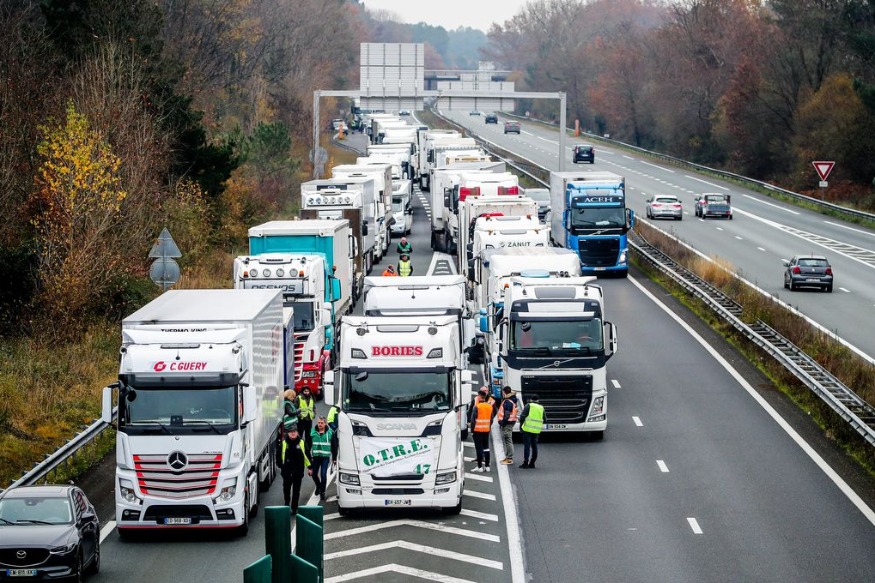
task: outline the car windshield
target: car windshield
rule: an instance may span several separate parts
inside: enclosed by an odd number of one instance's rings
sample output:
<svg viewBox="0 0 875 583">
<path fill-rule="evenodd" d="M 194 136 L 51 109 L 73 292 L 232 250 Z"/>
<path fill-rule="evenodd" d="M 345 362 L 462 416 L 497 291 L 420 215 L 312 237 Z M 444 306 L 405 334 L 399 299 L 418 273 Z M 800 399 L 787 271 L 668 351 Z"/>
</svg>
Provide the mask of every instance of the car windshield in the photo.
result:
<svg viewBox="0 0 875 583">
<path fill-rule="evenodd" d="M 654 201 L 660 203 L 677 203 L 679 202 L 677 198 L 671 197 L 658 197 L 654 199 Z"/>
<path fill-rule="evenodd" d="M 610 207 L 608 208 L 574 208 L 570 210 L 571 222 L 572 228 L 583 229 L 591 229 L 598 228 L 602 229 L 621 228 L 625 225 L 625 221 L 622 207 Z"/>
<path fill-rule="evenodd" d="M 122 407 L 119 412 L 120 424 L 126 428 L 158 429 L 168 434 L 200 432 L 210 430 L 223 435 L 235 429 L 237 420 L 237 392 L 234 386 L 227 387 L 198 387 L 136 388 L 135 399 L 121 399 Z"/>
<path fill-rule="evenodd" d="M 510 349 L 515 350 L 536 352 L 545 350 L 552 354 L 558 351 L 571 351 L 575 353 L 596 351 L 602 349 L 602 325 L 600 317 L 586 320 L 582 319 L 569 321 L 515 321 L 511 330 Z"/>
<path fill-rule="evenodd" d="M 451 406 L 451 381 L 449 372 L 440 372 L 408 370 L 382 370 L 372 369 L 367 371 L 347 372 L 344 376 L 344 396 L 343 409 L 347 411 L 426 413 L 448 410 Z"/>
<path fill-rule="evenodd" d="M 826 259 L 808 258 L 803 258 L 798 260 L 798 265 L 806 267 L 827 267 L 830 265 Z"/>
<path fill-rule="evenodd" d="M 314 330 L 314 306 L 313 302 L 305 301 L 292 303 L 294 322 L 293 324 L 295 332 L 308 332 Z"/>
<path fill-rule="evenodd" d="M 725 198 L 723 196 L 719 195 L 709 195 L 705 197 L 708 203 L 721 203 L 725 202 Z"/>
<path fill-rule="evenodd" d="M 27 525 L 50 524 L 68 524 L 72 522 L 72 506 L 66 497 L 55 497 L 6 498 L 0 501 L 0 524 L 6 525 L 11 524 Z"/>
<path fill-rule="evenodd" d="M 403 209 L 403 197 L 393 197 L 392 202 L 392 210 L 395 212 L 401 212 Z"/>
</svg>

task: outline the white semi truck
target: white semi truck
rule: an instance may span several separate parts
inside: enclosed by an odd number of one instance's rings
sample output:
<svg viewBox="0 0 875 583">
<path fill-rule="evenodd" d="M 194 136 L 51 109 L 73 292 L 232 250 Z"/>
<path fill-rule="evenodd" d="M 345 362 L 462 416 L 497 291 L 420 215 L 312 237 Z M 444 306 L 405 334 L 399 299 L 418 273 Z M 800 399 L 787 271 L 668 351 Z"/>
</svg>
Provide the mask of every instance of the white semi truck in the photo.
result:
<svg viewBox="0 0 875 583">
<path fill-rule="evenodd" d="M 465 253 L 459 253 L 459 274 L 466 278 L 473 268 L 474 260 L 483 250 L 519 247 L 549 247 L 550 230 L 548 225 L 541 223 L 536 216 L 518 216 L 486 215 L 476 219 L 474 224 L 473 235 L 465 247 Z"/>
<path fill-rule="evenodd" d="M 449 251 L 452 241 L 450 230 L 452 226 L 457 224 L 457 218 L 452 209 L 453 196 L 458 197 L 457 189 L 461 175 L 467 172 L 490 172 L 503 174 L 506 170 L 506 163 L 499 161 L 479 160 L 478 156 L 469 161 L 458 161 L 435 170 L 433 176 L 433 187 L 431 191 L 431 246 L 433 250 L 445 252 Z M 464 160 L 461 156 L 458 160 Z"/>
<path fill-rule="evenodd" d="M 537 394 L 546 413 L 545 431 L 585 432 L 601 439 L 607 426 L 608 396 L 606 363 L 617 350 L 617 332 L 613 323 L 606 321 L 602 289 L 592 283 L 596 277 L 562 277 L 548 276 L 535 270 L 523 273 L 524 277 L 512 277 L 503 290 L 503 309 L 492 346 L 496 351 L 495 362 L 502 373 L 502 383 L 514 388 L 524 405 L 529 395 Z"/>
<path fill-rule="evenodd" d="M 373 160 L 366 164 L 340 165 L 332 167 L 332 178 L 338 180 L 373 178 L 375 186 L 375 223 L 369 224 L 374 232 L 376 243 L 374 251 L 374 255 L 379 261 L 388 250 L 390 238 L 389 230 L 392 218 L 391 201 L 393 188 L 392 165 L 384 160 Z"/>
<path fill-rule="evenodd" d="M 166 292 L 123 320 L 117 399 L 112 386 L 104 390 L 102 419 L 111 422 L 114 404 L 118 406 L 115 491 L 115 519 L 121 536 L 134 530 L 235 528 L 245 533 L 258 505 L 259 493 L 268 488 L 275 477 L 274 454 L 282 411 L 284 326 L 282 296 L 279 290 L 175 290 Z"/>
<path fill-rule="evenodd" d="M 357 508 L 386 508 L 397 507 L 438 508 L 449 513 L 461 512 L 464 486 L 464 465 L 462 431 L 464 424 L 464 409 L 472 389 L 472 372 L 462 369 L 463 356 L 457 343 L 459 322 L 456 316 L 344 317 L 342 324 L 340 369 L 329 380 L 335 380 L 335 391 L 326 390 L 326 402 L 340 404 L 337 435 L 339 443 L 337 474 L 338 508 L 341 516 Z"/>
<path fill-rule="evenodd" d="M 458 198 L 450 201 L 454 206 L 444 211 L 444 215 L 450 219 L 444 228 L 449 232 L 452 253 L 458 251 L 460 265 L 472 259 L 465 253 L 472 240 L 477 219 L 486 216 L 531 217 L 537 220 L 538 206 L 536 202 L 529 198 L 519 194 L 519 189 L 514 186 L 498 186 L 495 195 L 482 194 L 481 186 L 463 186 L 457 186 Z M 478 176 L 475 180 L 468 179 L 467 183 L 481 184 L 490 178 Z"/>
<path fill-rule="evenodd" d="M 427 150 L 425 158 L 425 166 L 420 168 L 420 183 L 423 190 L 429 190 L 433 180 L 433 173 L 438 168 L 446 165 L 446 156 L 455 153 L 478 154 L 482 152 L 473 138 L 453 138 L 438 136 L 437 139 L 430 140 L 427 144 Z"/>
</svg>

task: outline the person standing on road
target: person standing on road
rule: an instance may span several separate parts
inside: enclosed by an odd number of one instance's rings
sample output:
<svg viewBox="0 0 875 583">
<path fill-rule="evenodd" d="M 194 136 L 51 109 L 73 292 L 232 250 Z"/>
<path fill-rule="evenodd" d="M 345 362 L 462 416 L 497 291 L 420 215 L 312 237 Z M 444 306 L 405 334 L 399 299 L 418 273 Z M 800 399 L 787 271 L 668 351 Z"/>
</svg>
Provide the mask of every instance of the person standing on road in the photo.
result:
<svg viewBox="0 0 875 583">
<path fill-rule="evenodd" d="M 331 461 L 331 443 L 333 432 L 327 425 L 325 417 L 320 416 L 316 422 L 316 426 L 310 431 L 311 439 L 312 475 L 316 488 L 316 492 L 319 496 L 321 501 L 326 501 L 327 472 Z"/>
<path fill-rule="evenodd" d="M 331 445 L 331 455 L 332 465 L 336 465 L 338 452 L 339 443 L 337 433 L 337 426 L 338 428 L 337 418 L 340 411 L 339 406 L 335 404 L 330 407 L 326 420 L 329 428 L 332 432 Z"/>
<path fill-rule="evenodd" d="M 310 467 L 310 462 L 306 454 L 304 440 L 299 436 L 296 417 L 286 417 L 283 424 L 285 434 L 281 446 L 277 451 L 277 464 L 280 468 L 282 479 L 282 488 L 285 505 L 290 506 L 292 515 L 296 515 L 298 510 L 302 480 L 305 470 L 312 474 Z"/>
<path fill-rule="evenodd" d="M 488 402 L 486 390 L 482 388 L 480 392 L 481 400 L 471 409 L 470 418 L 470 422 L 476 454 L 477 467 L 472 470 L 472 472 L 490 472 L 490 459 L 491 455 L 489 445 L 489 437 L 490 431 L 495 414 L 495 407 Z"/>
<path fill-rule="evenodd" d="M 399 255 L 404 255 L 402 254 L 410 255 L 413 251 L 412 246 L 408 241 L 406 237 L 402 237 L 399 242 L 397 246 L 396 250 Z"/>
<path fill-rule="evenodd" d="M 505 454 L 505 458 L 500 461 L 503 465 L 512 465 L 514 452 L 513 437 L 513 429 L 519 415 L 518 401 L 510 386 L 503 387 L 503 399 L 499 407 L 497 415 L 498 422 L 501 429 L 503 440 Z"/>
<path fill-rule="evenodd" d="M 524 460 L 520 467 L 526 469 L 535 469 L 535 464 L 538 457 L 538 438 L 544 426 L 546 419 L 544 407 L 538 403 L 539 399 L 537 394 L 530 395 L 519 419 L 523 436 L 524 450 Z"/>
<path fill-rule="evenodd" d="M 299 432 L 305 440 L 308 450 L 311 446 L 311 441 L 310 436 L 315 414 L 315 400 L 311 395 L 309 387 L 304 387 L 297 399 L 297 411 L 299 427 Z"/>
<path fill-rule="evenodd" d="M 285 388 L 287 389 L 283 392 L 283 400 L 284 398 L 283 406 L 284 416 L 289 416 L 297 418 L 296 395 L 294 389 Z"/>
<path fill-rule="evenodd" d="M 402 254 L 399 260 L 397 271 L 399 276 L 403 277 L 412 276 L 414 271 L 412 263 L 408 254 Z"/>
<path fill-rule="evenodd" d="M 396 276 L 398 275 L 395 270 L 394 266 L 390 264 L 384 271 L 382 274 L 383 277 L 391 277 Z"/>
<path fill-rule="evenodd" d="M 494 407 L 495 405 L 495 398 L 491 395 L 487 386 L 482 386 L 474 398 L 471 406 L 472 408 L 481 402 L 486 402 Z"/>
</svg>

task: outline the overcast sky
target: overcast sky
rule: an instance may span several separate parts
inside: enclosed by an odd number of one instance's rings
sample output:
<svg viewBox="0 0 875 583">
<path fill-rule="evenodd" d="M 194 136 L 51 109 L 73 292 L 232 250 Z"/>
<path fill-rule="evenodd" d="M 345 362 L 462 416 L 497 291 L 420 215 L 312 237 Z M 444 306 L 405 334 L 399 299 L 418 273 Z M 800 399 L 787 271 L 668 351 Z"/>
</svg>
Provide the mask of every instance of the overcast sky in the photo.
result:
<svg viewBox="0 0 875 583">
<path fill-rule="evenodd" d="M 414 24 L 422 21 L 435 26 L 442 26 L 449 30 L 454 30 L 460 26 L 478 28 L 487 33 L 493 22 L 502 24 L 513 16 L 526 4 L 527 0 L 363 0 L 363 4 L 370 10 L 387 10 L 396 14 L 402 22 Z"/>
</svg>

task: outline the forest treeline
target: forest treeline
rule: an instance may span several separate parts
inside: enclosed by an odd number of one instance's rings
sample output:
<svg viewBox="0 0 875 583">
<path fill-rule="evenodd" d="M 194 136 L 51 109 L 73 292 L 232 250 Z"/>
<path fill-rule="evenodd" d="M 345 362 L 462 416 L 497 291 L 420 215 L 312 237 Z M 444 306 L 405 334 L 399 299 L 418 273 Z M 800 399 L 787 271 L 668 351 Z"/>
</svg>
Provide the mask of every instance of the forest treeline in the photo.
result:
<svg viewBox="0 0 875 583">
<path fill-rule="evenodd" d="M 775 183 L 799 191 L 816 192 L 817 180 L 811 161 L 836 160 L 827 196 L 875 210 L 875 0 L 590 0 L 537 0 L 530 3 L 511 19 L 490 29 L 483 57 L 522 73 L 516 87 L 528 90 L 568 92 L 569 120 L 580 119 L 581 127 L 635 145 Z M 550 119 L 557 116 L 547 101 L 523 106 Z"/>
</svg>

